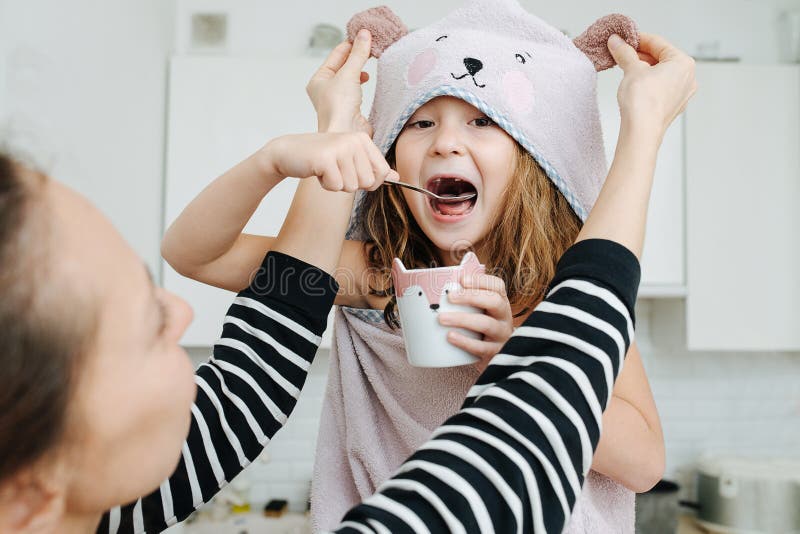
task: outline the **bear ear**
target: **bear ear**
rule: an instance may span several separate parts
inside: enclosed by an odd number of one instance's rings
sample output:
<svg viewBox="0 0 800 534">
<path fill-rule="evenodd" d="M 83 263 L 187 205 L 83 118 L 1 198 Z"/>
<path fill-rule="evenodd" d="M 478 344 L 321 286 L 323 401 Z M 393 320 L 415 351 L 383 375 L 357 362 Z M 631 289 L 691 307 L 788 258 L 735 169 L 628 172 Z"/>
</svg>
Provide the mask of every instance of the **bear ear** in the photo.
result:
<svg viewBox="0 0 800 534">
<path fill-rule="evenodd" d="M 600 71 L 611 68 L 617 64 L 608 49 L 607 42 L 610 36 L 616 33 L 635 49 L 639 47 L 639 33 L 636 23 L 628 17 L 620 14 L 612 14 L 601 18 L 594 23 L 581 35 L 575 38 L 573 42 L 577 48 L 584 52 L 594 65 L 596 70 Z"/>
<path fill-rule="evenodd" d="M 371 56 L 379 58 L 388 47 L 409 33 L 408 28 L 396 14 L 388 6 L 380 6 L 363 11 L 353 16 L 347 24 L 347 38 L 352 43 L 360 29 L 364 28 L 370 31 L 372 39 L 371 48 Z"/>
</svg>

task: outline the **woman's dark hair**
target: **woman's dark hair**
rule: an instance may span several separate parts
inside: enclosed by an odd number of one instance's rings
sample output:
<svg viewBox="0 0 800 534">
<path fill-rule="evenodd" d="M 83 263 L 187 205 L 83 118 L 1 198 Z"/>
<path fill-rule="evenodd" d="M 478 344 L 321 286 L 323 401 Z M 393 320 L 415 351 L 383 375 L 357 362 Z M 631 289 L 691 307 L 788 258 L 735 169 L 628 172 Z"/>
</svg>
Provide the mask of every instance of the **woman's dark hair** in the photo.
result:
<svg viewBox="0 0 800 534">
<path fill-rule="evenodd" d="M 76 313 L 69 308 L 74 305 L 73 292 L 64 290 L 66 285 L 56 273 L 48 214 L 45 199 L 46 177 L 0 152 L 0 377 L 0 484 L 18 471 L 33 464 L 55 450 L 63 441 L 69 417 L 68 408 L 77 375 L 78 361 L 91 337 L 92 313 L 87 315 Z"/>
</svg>

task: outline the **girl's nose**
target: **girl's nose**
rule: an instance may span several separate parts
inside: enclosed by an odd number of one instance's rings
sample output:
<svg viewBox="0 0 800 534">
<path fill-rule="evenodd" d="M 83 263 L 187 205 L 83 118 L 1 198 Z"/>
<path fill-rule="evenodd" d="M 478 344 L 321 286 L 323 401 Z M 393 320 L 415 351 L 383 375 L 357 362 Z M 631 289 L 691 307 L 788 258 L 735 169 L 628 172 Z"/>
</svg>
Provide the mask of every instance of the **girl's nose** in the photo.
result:
<svg viewBox="0 0 800 534">
<path fill-rule="evenodd" d="M 463 142 L 460 138 L 460 132 L 457 126 L 452 124 L 447 124 L 447 121 L 442 121 L 442 124 L 438 126 L 431 147 L 431 155 L 445 156 L 450 155 L 462 155 L 466 152 Z"/>
</svg>

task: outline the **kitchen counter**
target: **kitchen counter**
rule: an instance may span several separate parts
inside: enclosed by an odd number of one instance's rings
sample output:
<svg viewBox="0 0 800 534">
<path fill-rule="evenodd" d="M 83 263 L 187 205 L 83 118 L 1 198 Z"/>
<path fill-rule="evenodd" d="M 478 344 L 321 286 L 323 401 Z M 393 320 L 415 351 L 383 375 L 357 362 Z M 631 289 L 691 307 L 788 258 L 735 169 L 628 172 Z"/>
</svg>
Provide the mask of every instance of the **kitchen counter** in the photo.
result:
<svg viewBox="0 0 800 534">
<path fill-rule="evenodd" d="M 288 513 L 279 518 L 267 518 L 254 513 L 235 515 L 221 521 L 203 519 L 188 525 L 179 525 L 168 530 L 166 534 L 260 534 L 264 533 L 275 534 L 310 534 L 311 532 L 308 516 L 304 514 Z M 708 534 L 708 531 L 696 524 L 692 515 L 680 515 L 677 534 Z"/>
<path fill-rule="evenodd" d="M 682 514 L 679 519 L 677 534 L 707 534 L 711 532 L 703 528 L 695 522 L 693 515 L 686 514 Z"/>
<path fill-rule="evenodd" d="M 311 534 L 310 520 L 306 514 L 294 513 L 287 513 L 278 518 L 268 517 L 255 513 L 235 514 L 223 520 L 215 520 L 204 517 L 188 524 L 177 525 L 165 531 L 165 534 Z"/>
</svg>

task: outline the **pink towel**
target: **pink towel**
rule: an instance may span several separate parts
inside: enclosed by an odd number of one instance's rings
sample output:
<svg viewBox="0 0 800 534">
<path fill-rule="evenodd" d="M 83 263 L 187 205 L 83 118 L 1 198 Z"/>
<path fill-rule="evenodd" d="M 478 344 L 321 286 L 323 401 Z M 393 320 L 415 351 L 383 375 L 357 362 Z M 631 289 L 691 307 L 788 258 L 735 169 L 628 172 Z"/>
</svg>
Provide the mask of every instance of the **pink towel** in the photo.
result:
<svg viewBox="0 0 800 534">
<path fill-rule="evenodd" d="M 441 369 L 412 367 L 407 361 L 401 331 L 391 329 L 384 324 L 382 311 L 339 307 L 335 313 L 333 346 L 331 350 L 328 383 L 322 410 L 312 488 L 311 510 L 313 531 L 329 530 L 339 522 L 347 510 L 374 492 L 382 482 L 389 478 L 405 459 L 428 438 L 431 432 L 460 408 L 467 393 L 479 375 L 475 365 Z M 591 472 L 566 532 L 617 533 L 633 533 L 634 494 L 611 480 Z"/>
</svg>

